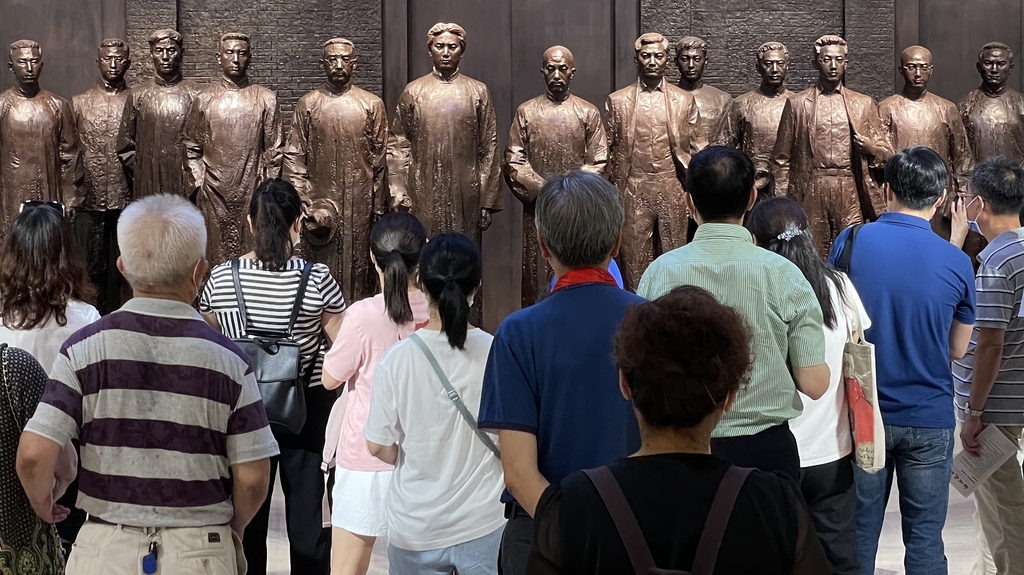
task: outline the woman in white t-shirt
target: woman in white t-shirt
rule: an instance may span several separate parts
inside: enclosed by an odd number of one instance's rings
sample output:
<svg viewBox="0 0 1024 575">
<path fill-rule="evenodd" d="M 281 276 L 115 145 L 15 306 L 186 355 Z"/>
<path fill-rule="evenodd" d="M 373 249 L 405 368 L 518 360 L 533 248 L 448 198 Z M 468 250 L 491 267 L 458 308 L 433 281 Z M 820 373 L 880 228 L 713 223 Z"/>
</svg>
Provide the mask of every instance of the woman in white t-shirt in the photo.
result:
<svg viewBox="0 0 1024 575">
<path fill-rule="evenodd" d="M 803 413 L 789 424 L 797 441 L 801 460 L 801 488 L 833 573 L 857 573 L 855 513 L 857 502 L 853 473 L 851 428 L 842 376 L 843 350 L 859 316 L 862 330 L 870 327 L 870 320 L 854 287 L 846 275 L 829 267 L 818 253 L 808 227 L 807 218 L 799 203 L 789 198 L 777 197 L 759 202 L 747 217 L 746 224 L 758 245 L 781 255 L 796 264 L 811 285 L 821 305 L 824 323 L 825 359 L 831 373 L 830 386 L 819 399 L 813 400 L 801 394 Z"/>
<path fill-rule="evenodd" d="M 463 234 L 447 233 L 432 238 L 422 250 L 419 265 L 420 282 L 430 301 L 429 324 L 387 350 L 376 369 L 368 420 L 363 431 L 370 454 L 395 467 L 388 495 L 389 567 L 391 575 L 447 574 L 455 570 L 461 575 L 493 575 L 497 573 L 497 554 L 505 521 L 500 497 L 503 487 L 502 467 L 496 452 L 497 436 L 478 431 L 473 416 L 480 407 L 483 373 L 493 336 L 468 324 L 471 303 L 480 285 L 482 268 L 479 250 Z"/>
</svg>

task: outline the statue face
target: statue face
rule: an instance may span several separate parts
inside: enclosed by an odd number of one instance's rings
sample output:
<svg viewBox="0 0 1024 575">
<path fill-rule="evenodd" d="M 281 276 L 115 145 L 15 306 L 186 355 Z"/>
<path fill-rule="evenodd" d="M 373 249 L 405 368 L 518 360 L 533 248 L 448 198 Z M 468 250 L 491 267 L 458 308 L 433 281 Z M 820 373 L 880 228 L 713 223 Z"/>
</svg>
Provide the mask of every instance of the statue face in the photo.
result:
<svg viewBox="0 0 1024 575">
<path fill-rule="evenodd" d="M 822 47 L 815 60 L 815 66 L 819 73 L 819 78 L 825 80 L 832 82 L 840 82 L 845 72 L 847 65 L 847 48 L 843 46 L 833 45 Z"/>
<path fill-rule="evenodd" d="M 429 47 L 434 66 L 438 71 L 447 72 L 451 72 L 457 70 L 463 54 L 463 49 L 458 36 L 454 34 L 446 32 L 435 37 Z"/>
<path fill-rule="evenodd" d="M 925 52 L 917 50 L 910 53 L 904 56 L 900 70 L 903 77 L 907 85 L 920 89 L 925 89 L 932 73 L 933 69 L 930 56 Z"/>
<path fill-rule="evenodd" d="M 26 86 L 33 86 L 38 84 L 38 80 L 43 67 L 43 63 L 40 50 L 31 48 L 22 48 L 14 51 L 10 56 L 10 60 L 8 66 L 13 72 L 19 85 Z"/>
<path fill-rule="evenodd" d="M 635 57 L 635 61 L 637 65 L 641 76 L 648 79 L 659 79 L 663 77 L 668 61 L 668 54 L 662 44 L 657 43 L 653 44 L 643 44 Z"/>
<path fill-rule="evenodd" d="M 1013 64 L 1007 52 L 1001 49 L 994 49 L 986 51 L 982 54 L 977 65 L 978 70 L 986 84 L 997 86 L 1005 85 L 1013 68 Z"/>
<path fill-rule="evenodd" d="M 788 58 L 784 52 L 780 50 L 774 50 L 763 53 L 757 60 L 757 69 L 762 78 L 763 83 L 773 87 L 777 87 L 783 85 L 788 69 Z"/>
<path fill-rule="evenodd" d="M 568 92 L 570 82 L 575 72 L 572 60 L 566 57 L 564 53 L 560 51 L 556 51 L 549 55 L 549 57 L 544 61 L 542 70 L 547 88 L 548 92 L 554 96 L 559 97 Z"/>
<path fill-rule="evenodd" d="M 678 53 L 676 57 L 676 63 L 681 73 L 682 77 L 690 81 L 699 81 L 702 77 L 706 62 L 706 56 L 703 50 L 695 48 L 688 48 Z"/>
<path fill-rule="evenodd" d="M 348 83 L 351 78 L 352 72 L 356 65 L 356 58 L 353 47 L 341 44 L 331 44 L 324 48 L 323 57 L 321 61 L 328 80 L 335 85 L 342 86 Z"/>
<path fill-rule="evenodd" d="M 130 60 L 127 55 L 127 51 L 125 48 L 113 47 L 106 47 L 101 49 L 96 61 L 102 77 L 108 82 L 121 82 L 130 65 Z"/>
<path fill-rule="evenodd" d="M 161 76 L 168 77 L 177 76 L 180 72 L 183 54 L 181 49 L 176 42 L 168 38 L 159 41 L 151 46 L 151 54 L 154 66 L 156 70 Z"/>
<path fill-rule="evenodd" d="M 247 74 L 247 70 L 250 60 L 250 52 L 248 43 L 242 40 L 231 39 L 223 42 L 221 46 L 220 57 L 220 62 L 222 70 L 225 76 L 234 79 L 244 78 Z"/>
</svg>

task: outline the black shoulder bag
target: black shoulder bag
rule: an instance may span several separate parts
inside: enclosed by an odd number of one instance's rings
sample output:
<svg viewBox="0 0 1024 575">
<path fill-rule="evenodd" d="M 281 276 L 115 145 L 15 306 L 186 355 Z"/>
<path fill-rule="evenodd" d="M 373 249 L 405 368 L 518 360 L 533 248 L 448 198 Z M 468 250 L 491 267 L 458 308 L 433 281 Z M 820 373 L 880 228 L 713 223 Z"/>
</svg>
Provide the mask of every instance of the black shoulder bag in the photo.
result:
<svg viewBox="0 0 1024 575">
<path fill-rule="evenodd" d="M 232 277 L 240 314 L 243 324 L 243 337 L 232 340 L 248 357 L 257 382 L 267 416 L 273 432 L 299 435 L 307 419 L 305 388 L 312 376 L 316 361 L 315 355 L 305 373 L 300 373 L 301 359 L 300 345 L 293 339 L 291 332 L 299 314 L 313 264 L 307 262 L 304 267 L 286 331 L 264 330 L 250 327 L 239 279 L 239 259 L 231 260 Z"/>
<path fill-rule="evenodd" d="M 837 268 L 840 271 L 849 275 L 850 270 L 854 241 L 859 231 L 865 225 L 862 223 L 851 226 L 850 232 L 847 237 L 841 252 Z"/>
</svg>

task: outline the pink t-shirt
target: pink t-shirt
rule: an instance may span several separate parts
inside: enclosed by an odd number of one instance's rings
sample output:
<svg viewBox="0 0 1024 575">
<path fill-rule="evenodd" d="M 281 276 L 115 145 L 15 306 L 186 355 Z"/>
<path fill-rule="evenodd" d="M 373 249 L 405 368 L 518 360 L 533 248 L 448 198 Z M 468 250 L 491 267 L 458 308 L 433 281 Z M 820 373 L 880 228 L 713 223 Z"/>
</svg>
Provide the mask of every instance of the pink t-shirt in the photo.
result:
<svg viewBox="0 0 1024 575">
<path fill-rule="evenodd" d="M 392 322 L 387 314 L 382 294 L 356 302 L 347 309 L 336 339 L 324 359 L 324 370 L 337 380 L 347 382 L 348 398 L 342 423 L 336 456 L 337 466 L 354 471 L 390 471 L 392 467 L 371 456 L 367 450 L 363 430 L 368 417 L 374 375 L 379 359 L 389 347 L 429 322 L 429 306 L 425 295 L 418 290 L 408 292 L 414 322 L 400 326 Z"/>
</svg>

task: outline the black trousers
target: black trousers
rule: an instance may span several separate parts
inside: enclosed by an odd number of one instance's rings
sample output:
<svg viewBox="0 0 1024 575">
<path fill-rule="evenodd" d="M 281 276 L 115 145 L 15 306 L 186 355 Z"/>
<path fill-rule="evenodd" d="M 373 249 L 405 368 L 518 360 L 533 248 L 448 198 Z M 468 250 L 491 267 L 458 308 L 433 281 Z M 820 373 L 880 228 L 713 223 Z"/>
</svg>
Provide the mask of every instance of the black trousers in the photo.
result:
<svg viewBox="0 0 1024 575">
<path fill-rule="evenodd" d="M 133 295 L 129 285 L 117 268 L 116 262 L 120 254 L 116 236 L 116 226 L 121 210 L 99 210 L 95 211 L 77 210 L 75 214 L 75 233 L 81 252 L 84 256 L 90 281 L 97 290 L 96 303 L 97 310 L 104 315 L 117 309 Z"/>
<path fill-rule="evenodd" d="M 789 428 L 787 422 L 753 435 L 723 438 L 711 438 L 711 449 L 713 454 L 737 466 L 754 468 L 764 471 L 783 472 L 798 482 L 800 475 L 799 453 L 796 441 Z"/>
<path fill-rule="evenodd" d="M 501 539 L 498 561 L 498 574 L 503 575 L 525 575 L 529 555 L 533 545 L 535 536 L 533 520 L 521 506 L 517 504 L 511 503 L 506 505 L 505 515 L 508 520 Z"/>
<path fill-rule="evenodd" d="M 854 481 L 853 463 L 851 457 L 847 456 L 837 461 L 800 469 L 800 486 L 819 539 L 832 568 L 831 573 L 838 575 L 858 575 L 860 571 L 857 555 L 855 515 L 857 506 L 857 496 Z"/>
</svg>

